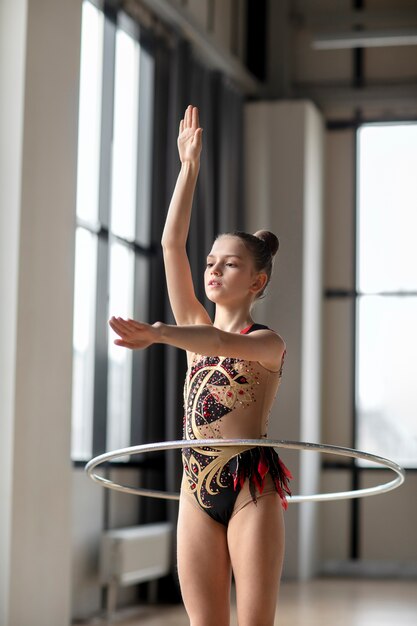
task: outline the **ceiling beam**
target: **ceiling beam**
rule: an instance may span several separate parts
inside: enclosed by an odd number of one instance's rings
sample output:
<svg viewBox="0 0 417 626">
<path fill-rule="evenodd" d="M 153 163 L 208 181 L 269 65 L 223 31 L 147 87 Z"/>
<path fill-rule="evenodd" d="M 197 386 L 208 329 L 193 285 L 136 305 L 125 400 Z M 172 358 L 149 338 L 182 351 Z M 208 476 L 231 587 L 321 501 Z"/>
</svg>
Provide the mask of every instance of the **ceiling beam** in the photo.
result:
<svg viewBox="0 0 417 626">
<path fill-rule="evenodd" d="M 391 28 L 417 26 L 417 10 L 382 10 L 378 11 L 372 10 L 362 9 L 360 10 L 343 11 L 335 10 L 324 13 L 319 11 L 291 11 L 291 17 L 295 25 L 311 28 L 315 30 L 324 30 L 328 28 L 329 22 L 333 25 L 342 28 L 348 29 L 356 26 L 369 27 L 387 27 Z"/>
<path fill-rule="evenodd" d="M 410 45 L 417 45 L 417 28 L 409 29 L 386 30 L 376 31 L 353 30 L 345 32 L 333 31 L 318 33 L 313 33 L 312 42 L 312 47 L 317 50 L 340 49 L 379 47 Z"/>
<path fill-rule="evenodd" d="M 394 107 L 403 106 L 417 111 L 417 84 L 413 83 L 406 84 L 394 83 L 390 83 L 369 85 L 359 88 L 353 88 L 349 85 L 340 83 L 328 84 L 299 83 L 293 85 L 293 93 L 296 98 L 303 98 L 312 100 L 320 107 L 324 108 L 335 105 L 359 106 L 367 104 L 390 107 Z"/>
<path fill-rule="evenodd" d="M 194 45 L 195 49 L 210 67 L 221 71 L 237 83 L 246 94 L 259 96 L 264 93 L 264 85 L 254 77 L 246 68 L 241 61 L 222 46 L 211 34 L 206 32 L 186 9 L 171 0 L 134 0 L 137 4 L 145 6 L 151 12 L 173 28 L 180 32 Z"/>
</svg>

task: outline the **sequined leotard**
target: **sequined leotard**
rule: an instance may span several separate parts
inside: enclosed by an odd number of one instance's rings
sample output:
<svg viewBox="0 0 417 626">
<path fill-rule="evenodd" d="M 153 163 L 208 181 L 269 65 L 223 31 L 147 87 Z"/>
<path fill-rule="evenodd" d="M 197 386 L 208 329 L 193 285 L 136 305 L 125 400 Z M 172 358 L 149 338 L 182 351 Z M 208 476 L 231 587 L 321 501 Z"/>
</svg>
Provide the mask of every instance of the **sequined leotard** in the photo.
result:
<svg viewBox="0 0 417 626">
<path fill-rule="evenodd" d="M 194 355 L 189 366 L 184 387 L 184 439 L 231 438 L 262 438 L 267 436 L 268 417 L 281 380 L 285 354 L 284 350 L 280 370 L 269 371 L 257 362 L 237 358 Z M 212 447 L 194 448 L 183 449 L 182 457 L 184 470 L 181 488 L 181 495 L 188 498 L 215 520 L 227 526 L 231 517 L 246 504 L 272 491 L 280 495 L 283 506 L 287 507 L 286 494 L 290 495 L 288 481 L 292 476 L 272 447 L 254 447 L 246 449 L 230 447 L 216 448 Z M 259 324 L 253 324 L 240 332 L 244 334 L 269 327 Z"/>
</svg>

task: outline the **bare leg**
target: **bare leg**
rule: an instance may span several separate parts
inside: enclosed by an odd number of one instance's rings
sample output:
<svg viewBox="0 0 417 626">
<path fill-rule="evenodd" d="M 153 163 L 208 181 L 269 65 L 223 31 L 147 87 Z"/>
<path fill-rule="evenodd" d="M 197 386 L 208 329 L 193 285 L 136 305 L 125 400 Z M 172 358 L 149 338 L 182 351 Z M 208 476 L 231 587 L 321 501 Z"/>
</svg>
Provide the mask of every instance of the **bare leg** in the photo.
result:
<svg viewBox="0 0 417 626">
<path fill-rule="evenodd" d="M 278 493 L 270 493 L 258 499 L 257 505 L 251 502 L 235 514 L 230 520 L 227 534 L 230 556 L 236 584 L 238 622 L 240 626 L 273 626 L 284 555 L 285 533 L 282 505 Z"/>
<path fill-rule="evenodd" d="M 226 527 L 215 521 L 204 512 L 196 507 L 188 498 L 181 496 L 178 520 L 177 535 L 177 549 L 178 571 L 182 595 L 185 607 L 189 617 L 191 626 L 229 626 L 230 618 L 230 597 L 231 569 L 226 536 Z"/>
</svg>

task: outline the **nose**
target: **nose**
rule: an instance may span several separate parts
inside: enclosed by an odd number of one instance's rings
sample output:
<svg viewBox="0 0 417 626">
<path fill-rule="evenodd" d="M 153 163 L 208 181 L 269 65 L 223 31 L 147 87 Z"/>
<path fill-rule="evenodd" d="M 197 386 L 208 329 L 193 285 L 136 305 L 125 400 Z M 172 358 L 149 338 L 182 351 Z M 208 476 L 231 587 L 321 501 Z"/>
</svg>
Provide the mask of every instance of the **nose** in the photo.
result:
<svg viewBox="0 0 417 626">
<path fill-rule="evenodd" d="M 211 269 L 211 273 L 217 276 L 221 274 L 221 271 L 218 265 L 213 265 L 213 267 Z"/>
</svg>

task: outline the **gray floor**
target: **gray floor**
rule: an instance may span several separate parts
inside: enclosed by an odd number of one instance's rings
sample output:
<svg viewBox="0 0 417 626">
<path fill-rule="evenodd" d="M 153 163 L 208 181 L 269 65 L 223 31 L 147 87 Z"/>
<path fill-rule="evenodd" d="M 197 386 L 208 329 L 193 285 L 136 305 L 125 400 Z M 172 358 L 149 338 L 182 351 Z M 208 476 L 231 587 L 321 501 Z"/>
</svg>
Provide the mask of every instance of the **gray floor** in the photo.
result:
<svg viewBox="0 0 417 626">
<path fill-rule="evenodd" d="M 327 578 L 305 583 L 296 583 L 288 582 L 282 583 L 280 599 L 275 622 L 275 626 L 417 626 L 417 580 L 359 580 L 335 578 Z M 117 613 L 112 622 L 118 626 L 188 626 L 189 622 L 182 606 L 168 607 L 155 606 L 151 608 L 136 608 Z M 100 626 L 110 623 L 103 619 L 95 619 L 88 623 Z M 234 608 L 232 612 L 231 626 L 238 625 Z"/>
</svg>

